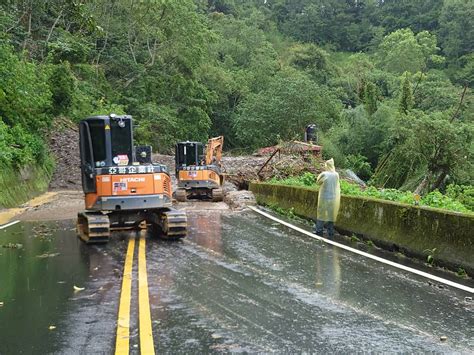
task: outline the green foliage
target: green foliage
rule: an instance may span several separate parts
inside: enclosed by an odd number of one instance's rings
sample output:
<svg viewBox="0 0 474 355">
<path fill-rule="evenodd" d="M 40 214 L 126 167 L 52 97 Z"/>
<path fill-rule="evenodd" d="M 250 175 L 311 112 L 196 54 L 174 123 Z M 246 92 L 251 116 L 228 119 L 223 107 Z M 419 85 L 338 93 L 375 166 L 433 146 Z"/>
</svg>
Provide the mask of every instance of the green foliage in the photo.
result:
<svg viewBox="0 0 474 355">
<path fill-rule="evenodd" d="M 4 44 L 0 44 L 0 115 L 5 123 L 10 126 L 19 124 L 32 131 L 45 128 L 50 124 L 51 119 L 47 112 L 51 106 L 51 93 L 47 83 L 47 77 L 43 68 L 22 60 L 14 53 L 12 47 Z"/>
<path fill-rule="evenodd" d="M 37 67 L 33 64 L 20 60 L 13 52 L 12 47 L 5 45 L 0 45 L 0 153 L 0 166 L 20 168 L 31 163 L 42 163 L 46 157 L 46 148 L 40 133 L 50 125 L 51 119 L 47 113 L 51 104 L 51 93 L 46 83 L 46 75 L 42 68 Z"/>
<path fill-rule="evenodd" d="M 367 240 L 366 243 L 367 246 L 371 248 L 375 247 L 375 245 L 371 240 Z"/>
<path fill-rule="evenodd" d="M 343 180 L 341 182 L 341 193 L 354 196 L 363 196 L 375 198 L 385 200 L 405 203 L 410 204 L 415 204 L 415 199 L 413 194 L 409 192 L 405 192 L 399 191 L 395 189 L 378 189 L 372 186 L 367 187 L 366 189 L 362 189 L 357 185 L 349 183 Z"/>
<path fill-rule="evenodd" d="M 319 138 L 319 144 L 324 147 L 322 154 L 323 159 L 327 160 L 333 158 L 337 166 L 341 166 L 345 167 L 347 164 L 347 159 L 343 152 L 341 148 L 333 138 L 333 137 L 338 135 L 340 131 L 341 126 L 334 127 L 325 134 L 321 134 Z M 342 126 L 342 131 L 344 128 Z"/>
<path fill-rule="evenodd" d="M 408 75 L 408 73 L 405 73 L 405 77 L 403 80 L 402 84 L 400 97 L 399 102 L 399 112 L 403 114 L 407 114 L 409 110 L 413 109 L 413 95 L 410 81 Z"/>
<path fill-rule="evenodd" d="M 433 265 L 435 260 L 435 257 L 437 253 L 437 248 L 432 248 L 434 249 L 427 249 L 423 252 L 427 254 L 426 257 L 426 261 L 429 265 Z"/>
<path fill-rule="evenodd" d="M 55 63 L 67 62 L 76 63 L 82 63 L 87 62 L 91 53 L 92 46 L 88 39 L 82 36 L 78 36 L 59 28 L 55 33 L 50 43 L 47 43 L 47 49 L 49 55 Z"/>
<path fill-rule="evenodd" d="M 316 182 L 316 177 L 314 174 L 307 172 L 301 176 L 301 180 L 304 185 L 307 186 L 311 186 L 315 184 Z"/>
<path fill-rule="evenodd" d="M 362 159 L 365 159 L 370 165 L 370 171 L 377 165 L 379 157 L 387 150 L 388 139 L 393 125 L 395 124 L 394 119 L 396 112 L 394 108 L 381 103 L 376 111 L 370 117 L 362 104 L 354 109 L 344 110 L 341 117 L 341 123 L 331 128 L 321 141 L 323 147 L 323 156 L 328 158 L 333 157 L 337 160 L 339 166 L 352 168 L 356 173 L 366 174 L 369 173 L 369 166 L 357 163 L 352 157 L 351 163 L 347 161 L 349 156 L 358 156 Z"/>
<path fill-rule="evenodd" d="M 139 115 L 141 117 L 136 128 L 136 139 L 141 144 L 150 144 L 156 149 L 165 149 L 171 146 L 177 141 L 178 135 L 178 123 L 176 111 L 167 106 L 158 106 L 152 103 L 149 103 L 144 105 L 140 108 Z"/>
<path fill-rule="evenodd" d="M 374 11 L 374 3 L 345 2 L 334 0 L 322 0 L 316 1 L 305 0 L 301 1 L 294 1 L 278 2 L 273 5 L 277 24 L 282 31 L 300 41 L 313 42 L 321 45 L 329 43 L 340 49 L 355 51 L 364 49 L 371 40 L 379 33 L 379 28 L 375 24 L 371 24 L 368 20 L 368 14 Z"/>
<path fill-rule="evenodd" d="M 472 15 L 474 11 L 474 4 L 472 1 L 458 0 L 444 0 L 439 20 L 440 25 L 439 32 L 440 41 L 444 51 L 449 57 L 454 58 L 473 53 L 474 51 L 473 44 L 474 32 L 474 18 Z"/>
<path fill-rule="evenodd" d="M 53 110 L 56 115 L 67 113 L 70 109 L 73 101 L 73 99 L 75 88 L 75 79 L 72 72 L 69 62 L 67 61 L 53 67 L 52 72 L 49 78 L 50 88 L 51 88 L 53 103 Z"/>
<path fill-rule="evenodd" d="M 304 127 L 309 123 L 317 123 L 324 158 L 335 158 L 337 165 L 351 169 L 383 190 L 390 200 L 393 188 L 408 190 L 419 188 L 423 194 L 452 184 L 471 186 L 474 176 L 473 121 L 474 103 L 472 88 L 474 74 L 472 1 L 458 0 L 395 1 L 281 0 L 264 1 L 202 0 L 165 1 L 161 0 L 133 1 L 117 0 L 65 1 L 37 1 L 9 0 L 0 4 L 0 163 L 19 169 L 23 165 L 42 160 L 47 154 L 43 140 L 58 115 L 76 120 L 95 114 L 131 113 L 137 121 L 137 142 L 152 144 L 156 150 L 169 152 L 177 140 L 206 140 L 209 135 L 225 135 L 227 148 L 247 151 L 287 140 L 302 138 Z M 469 188 L 457 193 L 451 188 L 450 197 L 465 203 Z M 297 180 L 303 185 L 311 183 Z"/>
<path fill-rule="evenodd" d="M 313 173 L 307 172 L 306 171 L 303 175 L 297 176 L 288 177 L 288 178 L 280 180 L 275 178 L 270 179 L 269 182 L 274 183 L 282 184 L 292 186 L 316 187 L 316 177 Z"/>
<path fill-rule="evenodd" d="M 360 178 L 364 180 L 368 180 L 372 174 L 372 169 L 366 157 L 359 154 L 355 155 L 347 155 L 346 160 L 347 161 L 346 166 L 356 173 Z"/>
<path fill-rule="evenodd" d="M 350 239 L 351 242 L 360 242 L 360 239 L 354 234 L 353 233 Z"/>
<path fill-rule="evenodd" d="M 330 78 L 337 76 L 337 68 L 331 62 L 329 58 L 329 53 L 313 44 L 307 45 L 298 44 L 291 49 L 290 64 L 297 68 L 304 70 L 312 79 L 318 83 L 325 84 L 329 82 Z"/>
<path fill-rule="evenodd" d="M 472 125 L 453 121 L 447 113 L 440 113 L 424 114 L 420 112 L 413 112 L 412 114 L 397 118 L 397 124 L 392 131 L 392 138 L 393 146 L 379 165 L 372 179 L 373 183 L 379 186 L 398 187 L 409 184 L 412 179 L 418 180 L 418 184 L 425 175 L 430 187 L 429 191 L 437 189 L 448 175 L 455 175 L 458 168 L 468 166 L 472 160 L 472 140 L 474 132 Z M 411 186 L 413 189 L 417 186 Z"/>
<path fill-rule="evenodd" d="M 341 192 L 343 195 L 367 197 L 384 200 L 398 202 L 413 205 L 417 204 L 415 196 L 412 192 L 393 189 L 378 189 L 373 186 L 362 188 L 358 185 L 341 179 L 340 184 Z M 422 206 L 437 208 L 464 213 L 468 213 L 472 212 L 460 202 L 448 195 L 443 195 L 437 190 L 422 198 L 419 204 Z M 267 182 L 292 186 L 301 186 L 318 189 L 318 185 L 314 182 L 310 184 L 311 181 L 315 180 L 314 174 L 308 173 L 303 174 L 305 175 L 289 177 L 285 179 L 272 179 Z"/>
<path fill-rule="evenodd" d="M 462 85 L 466 85 L 471 88 L 474 87 L 474 53 L 470 53 L 472 54 L 467 54 L 459 58 L 454 65 L 452 65 L 449 71 L 451 74 L 455 82 Z"/>
<path fill-rule="evenodd" d="M 280 71 L 274 76 L 267 89 L 256 94 L 249 95 L 247 99 L 242 102 L 235 118 L 234 125 L 240 143 L 245 146 L 258 147 L 277 144 L 280 139 L 289 140 L 300 137 L 302 128 L 311 123 L 316 123 L 321 129 L 325 130 L 338 121 L 340 106 L 333 94 L 327 88 L 320 86 L 313 82 L 305 75 L 292 70 Z"/>
<path fill-rule="evenodd" d="M 464 278 L 468 278 L 468 275 L 464 268 L 461 267 L 460 266 L 456 272 L 456 275 L 459 277 Z"/>
<path fill-rule="evenodd" d="M 124 105 L 118 103 L 117 94 L 106 79 L 104 71 L 97 67 L 87 64 L 77 64 L 72 67 L 75 85 L 75 89 L 73 94 L 71 108 L 68 115 L 75 120 L 79 120 L 94 114 L 105 114 L 114 113 L 118 114 L 127 113 Z"/>
<path fill-rule="evenodd" d="M 364 91 L 363 102 L 364 100 L 364 105 L 368 114 L 371 115 L 377 111 L 377 89 L 376 85 L 370 82 L 368 82 L 365 87 Z"/>
<path fill-rule="evenodd" d="M 422 198 L 421 203 L 423 205 L 438 208 L 446 209 L 461 212 L 469 212 L 469 209 L 464 206 L 460 201 L 454 200 L 448 196 L 442 194 L 437 190 L 431 192 Z"/>
<path fill-rule="evenodd" d="M 281 215 L 292 219 L 296 219 L 297 217 L 294 212 L 294 208 L 286 209 L 280 207 L 276 204 L 272 204 L 268 206 L 270 208 L 277 213 Z"/>
<path fill-rule="evenodd" d="M 474 187 L 466 185 L 461 185 L 449 184 L 446 189 L 446 196 L 450 197 L 450 198 L 458 201 L 471 211 L 474 211 Z"/>
<path fill-rule="evenodd" d="M 415 73 L 424 70 L 429 66 L 436 66 L 443 63 L 444 58 L 436 54 L 440 49 L 436 46 L 436 36 L 426 31 L 422 31 L 415 35 L 411 29 L 401 29 L 391 33 L 384 38 L 377 51 L 379 62 L 382 68 L 388 71 L 401 74 L 405 72 Z"/>
</svg>

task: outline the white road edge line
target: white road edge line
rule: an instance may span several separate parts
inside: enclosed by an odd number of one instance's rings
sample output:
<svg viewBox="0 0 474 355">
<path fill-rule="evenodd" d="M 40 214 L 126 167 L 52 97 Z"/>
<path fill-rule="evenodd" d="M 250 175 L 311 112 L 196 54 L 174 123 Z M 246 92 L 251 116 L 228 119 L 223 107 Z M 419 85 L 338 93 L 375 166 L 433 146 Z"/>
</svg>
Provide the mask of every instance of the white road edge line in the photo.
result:
<svg viewBox="0 0 474 355">
<path fill-rule="evenodd" d="M 474 288 L 473 288 L 436 276 L 430 274 L 404 265 L 399 264 L 383 258 L 364 252 L 330 240 L 319 236 L 303 229 L 281 220 L 253 206 L 248 206 L 251 210 L 277 222 L 314 239 L 316 239 L 354 253 L 403 270 L 429 279 L 470 293 L 474 293 Z"/>
<path fill-rule="evenodd" d="M 10 222 L 6 224 L 0 226 L 0 230 L 4 229 L 20 222 L 20 220 L 17 220 Z"/>
</svg>

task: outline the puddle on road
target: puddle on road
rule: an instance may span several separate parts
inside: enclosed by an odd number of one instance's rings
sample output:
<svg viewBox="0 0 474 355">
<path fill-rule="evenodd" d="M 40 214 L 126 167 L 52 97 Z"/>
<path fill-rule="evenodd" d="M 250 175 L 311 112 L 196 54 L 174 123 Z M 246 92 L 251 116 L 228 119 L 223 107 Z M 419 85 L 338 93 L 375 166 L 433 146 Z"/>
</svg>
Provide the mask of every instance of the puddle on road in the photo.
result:
<svg viewBox="0 0 474 355">
<path fill-rule="evenodd" d="M 67 325 L 62 321 L 81 297 L 88 297 L 92 293 L 87 288 L 88 282 L 94 277 L 100 278 L 100 269 L 103 265 L 104 250 L 84 245 L 76 236 L 73 221 L 42 223 L 22 223 L 0 231 L 0 300 L 3 304 L 0 308 L 0 353 L 42 353 L 58 351 L 62 348 L 61 342 Z"/>
</svg>

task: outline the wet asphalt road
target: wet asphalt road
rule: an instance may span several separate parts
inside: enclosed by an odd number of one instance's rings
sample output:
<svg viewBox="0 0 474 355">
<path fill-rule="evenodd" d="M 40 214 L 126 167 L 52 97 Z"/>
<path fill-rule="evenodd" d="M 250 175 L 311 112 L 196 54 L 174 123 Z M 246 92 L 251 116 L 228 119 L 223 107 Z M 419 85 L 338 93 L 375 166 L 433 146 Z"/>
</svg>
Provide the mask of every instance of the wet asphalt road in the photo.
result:
<svg viewBox="0 0 474 355">
<path fill-rule="evenodd" d="M 180 242 L 167 242 L 149 238 L 147 244 L 147 259 L 150 305 L 154 342 L 157 353 L 260 352 L 296 353 L 303 352 L 352 352 L 356 351 L 470 353 L 474 347 L 474 301 L 464 300 L 468 293 L 447 287 L 442 289 L 430 284 L 424 279 L 305 237 L 251 212 L 236 213 L 194 212 L 189 214 L 190 228 L 189 238 Z M 128 240 L 139 232 L 117 232 L 107 246 L 85 246 L 75 236 L 73 220 L 54 223 L 21 223 L 0 232 L 0 246 L 10 243 L 22 243 L 22 248 L 0 248 L 0 303 L 0 354 L 26 353 L 114 353 L 114 347 L 123 267 Z M 133 273 L 130 332 L 131 353 L 139 353 L 137 268 L 135 264 Z M 74 286 L 86 289 L 74 292 Z M 447 341 L 440 341 L 440 336 L 447 336 Z"/>
</svg>

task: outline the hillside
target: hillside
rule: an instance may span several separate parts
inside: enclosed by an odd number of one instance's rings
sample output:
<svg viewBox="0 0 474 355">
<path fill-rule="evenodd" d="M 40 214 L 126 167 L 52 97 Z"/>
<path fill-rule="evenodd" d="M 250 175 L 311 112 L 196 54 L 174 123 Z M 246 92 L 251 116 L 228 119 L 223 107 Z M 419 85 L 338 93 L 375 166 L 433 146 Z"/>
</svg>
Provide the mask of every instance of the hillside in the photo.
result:
<svg viewBox="0 0 474 355">
<path fill-rule="evenodd" d="M 169 155 L 177 140 L 206 140 L 209 136 L 226 135 L 226 151 L 248 153 L 258 148 L 301 137 L 304 127 L 310 123 L 316 124 L 324 158 L 334 158 L 338 167 L 351 169 L 372 185 L 428 193 L 436 189 L 469 189 L 474 180 L 473 109 L 474 28 L 474 3 L 463 0 L 433 0 L 411 3 L 397 1 L 277 0 L 258 1 L 224 0 L 188 0 L 177 2 L 151 0 L 136 2 L 102 0 L 82 1 L 37 1 L 11 0 L 0 4 L 0 165 L 4 175 L 0 180 L 5 188 L 22 170 L 38 167 L 48 178 L 52 166 L 46 136 L 53 144 L 52 156 L 70 159 L 74 138 L 62 135 L 60 128 L 64 117 L 75 122 L 92 114 L 125 113 L 133 115 L 138 124 L 136 142 L 153 145 L 156 152 Z M 77 180 L 78 169 L 62 165 L 60 158 L 50 186 L 63 189 Z"/>
</svg>

